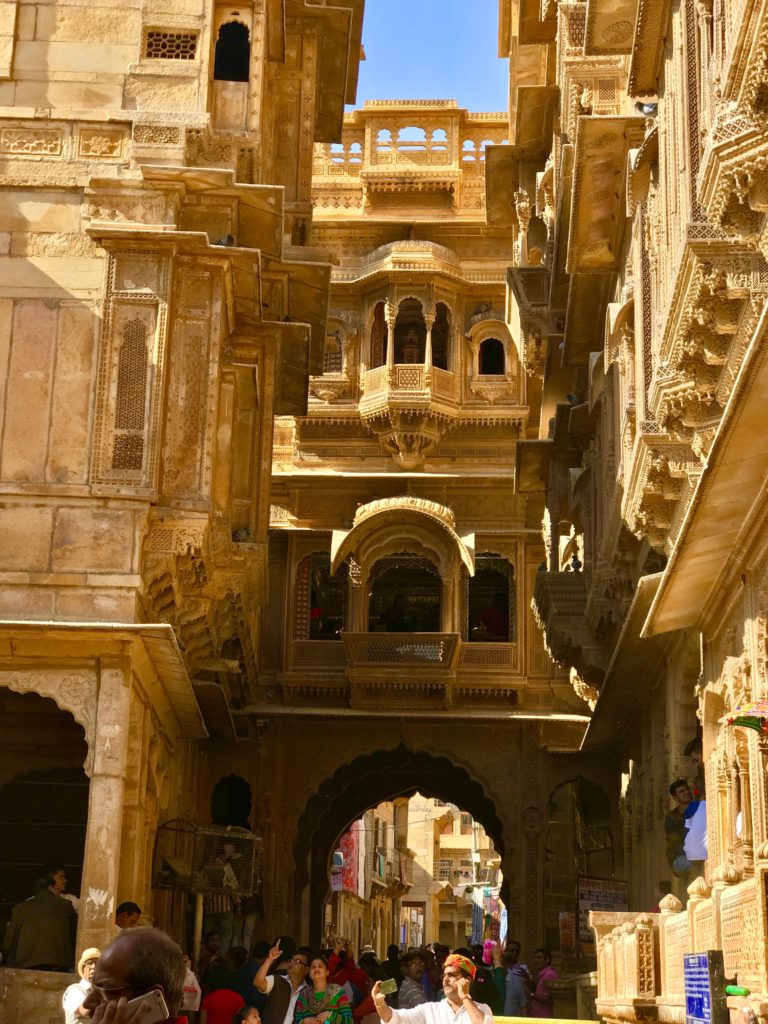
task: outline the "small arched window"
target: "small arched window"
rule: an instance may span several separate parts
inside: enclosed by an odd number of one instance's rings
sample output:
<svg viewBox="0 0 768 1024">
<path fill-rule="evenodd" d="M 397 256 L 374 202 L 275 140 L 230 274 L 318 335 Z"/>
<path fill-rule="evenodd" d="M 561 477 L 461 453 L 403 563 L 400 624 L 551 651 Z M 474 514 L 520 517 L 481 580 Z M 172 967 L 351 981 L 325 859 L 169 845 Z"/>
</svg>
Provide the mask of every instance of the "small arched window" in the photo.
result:
<svg viewBox="0 0 768 1024">
<path fill-rule="evenodd" d="M 370 367 L 375 368 L 385 364 L 388 336 L 388 328 L 385 316 L 385 302 L 380 302 L 375 305 L 373 322 L 371 333 Z"/>
<path fill-rule="evenodd" d="M 378 560 L 374 566 L 370 576 L 369 623 L 369 632 L 436 632 L 440 630 L 442 585 L 437 566 L 431 560 L 405 552 Z"/>
<path fill-rule="evenodd" d="M 448 308 L 443 302 L 437 302 L 436 307 L 435 319 L 432 331 L 432 360 L 434 366 L 446 370 L 450 369 L 451 353 L 451 333 L 450 316 Z"/>
<path fill-rule="evenodd" d="M 306 556 L 298 565 L 294 607 L 294 638 L 324 641 L 338 641 L 345 624 L 348 569 L 346 565 L 341 566 L 335 575 L 331 575 L 329 552 L 319 552 Z"/>
<path fill-rule="evenodd" d="M 338 374 L 342 373 L 343 367 L 343 339 L 341 331 L 337 329 L 327 331 L 326 338 L 323 365 L 323 374 Z"/>
<path fill-rule="evenodd" d="M 504 557 L 487 552 L 476 556 L 475 575 L 468 580 L 467 601 L 467 640 L 471 642 L 514 642 L 514 568 Z"/>
<path fill-rule="evenodd" d="M 250 43 L 248 27 L 238 22 L 228 22 L 221 26 L 215 48 L 214 69 L 214 80 L 225 81 L 248 82 L 250 75 Z"/>
<path fill-rule="evenodd" d="M 479 354 L 479 375 L 484 376 L 503 376 L 505 372 L 505 351 L 503 343 L 495 338 L 486 338 L 481 344 Z"/>
<path fill-rule="evenodd" d="M 426 340 L 426 325 L 421 302 L 414 298 L 407 298 L 400 301 L 395 327 L 395 362 L 399 364 L 414 364 L 423 363 Z"/>
</svg>

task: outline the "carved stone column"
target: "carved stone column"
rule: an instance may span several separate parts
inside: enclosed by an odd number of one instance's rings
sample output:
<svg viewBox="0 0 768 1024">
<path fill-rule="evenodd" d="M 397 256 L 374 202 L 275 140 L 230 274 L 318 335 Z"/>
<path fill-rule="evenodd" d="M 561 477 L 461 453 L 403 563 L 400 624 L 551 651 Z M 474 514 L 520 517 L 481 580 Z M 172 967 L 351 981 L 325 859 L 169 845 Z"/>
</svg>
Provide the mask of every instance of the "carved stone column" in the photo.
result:
<svg viewBox="0 0 768 1024">
<path fill-rule="evenodd" d="M 347 628 L 349 632 L 368 632 L 368 597 L 366 584 L 367 580 L 363 573 L 362 567 L 351 557 L 349 561 L 348 586 L 348 619 Z"/>
<path fill-rule="evenodd" d="M 396 308 L 393 303 L 387 301 L 385 308 L 385 318 L 387 326 L 386 366 L 389 372 L 390 383 L 392 383 L 392 378 L 395 361 L 395 328 L 397 312 Z"/>
<path fill-rule="evenodd" d="M 115 937 L 116 927 L 114 923 L 123 826 L 123 812 L 130 706 L 131 666 L 127 658 L 101 659 L 96 720 L 96 741 L 89 793 L 89 804 L 83 868 L 77 948 L 96 947 L 103 949 Z"/>
<path fill-rule="evenodd" d="M 425 382 L 428 386 L 431 381 L 431 375 L 433 359 L 432 350 L 432 332 L 435 320 L 435 316 L 433 312 L 432 314 L 425 314 L 426 334 L 424 364 L 425 370 Z"/>
</svg>

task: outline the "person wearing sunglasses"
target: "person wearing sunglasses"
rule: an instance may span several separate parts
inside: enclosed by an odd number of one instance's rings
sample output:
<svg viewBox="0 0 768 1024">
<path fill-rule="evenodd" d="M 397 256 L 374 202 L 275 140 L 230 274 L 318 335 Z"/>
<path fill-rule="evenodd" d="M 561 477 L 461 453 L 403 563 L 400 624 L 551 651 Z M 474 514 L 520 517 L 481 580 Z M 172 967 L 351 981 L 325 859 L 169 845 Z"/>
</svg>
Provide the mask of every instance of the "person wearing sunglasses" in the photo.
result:
<svg viewBox="0 0 768 1024">
<path fill-rule="evenodd" d="M 493 1017 L 491 1008 L 487 1004 L 475 1002 L 470 995 L 470 986 L 475 976 L 476 966 L 468 957 L 454 953 L 446 958 L 443 967 L 442 979 L 444 998 L 438 1002 L 427 1002 L 410 1009 L 395 1010 L 390 1007 L 380 989 L 380 981 L 375 984 L 372 993 L 375 1006 L 383 1024 L 459 1024 L 492 1024 Z"/>
</svg>

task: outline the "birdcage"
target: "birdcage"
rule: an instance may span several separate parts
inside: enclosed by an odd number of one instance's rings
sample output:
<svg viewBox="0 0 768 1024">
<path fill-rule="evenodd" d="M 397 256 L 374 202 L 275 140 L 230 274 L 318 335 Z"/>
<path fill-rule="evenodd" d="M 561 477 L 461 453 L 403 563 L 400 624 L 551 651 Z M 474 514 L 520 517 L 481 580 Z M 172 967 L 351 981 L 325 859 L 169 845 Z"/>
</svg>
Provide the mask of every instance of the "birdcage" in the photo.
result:
<svg viewBox="0 0 768 1024">
<path fill-rule="evenodd" d="M 157 831 L 153 864 L 153 888 L 200 893 L 224 893 L 250 895 L 257 889 L 260 875 L 262 846 L 261 837 L 242 828 L 217 826 L 200 826 L 188 821 L 176 819 L 162 824 Z"/>
</svg>

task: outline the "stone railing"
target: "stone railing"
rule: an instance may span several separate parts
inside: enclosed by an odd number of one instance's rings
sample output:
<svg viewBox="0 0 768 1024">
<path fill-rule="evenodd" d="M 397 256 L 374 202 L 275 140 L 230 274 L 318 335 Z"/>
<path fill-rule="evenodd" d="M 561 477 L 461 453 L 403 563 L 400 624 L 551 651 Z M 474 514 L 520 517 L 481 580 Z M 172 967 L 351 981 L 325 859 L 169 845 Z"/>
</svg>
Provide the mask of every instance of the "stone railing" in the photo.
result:
<svg viewBox="0 0 768 1024">
<path fill-rule="evenodd" d="M 688 889 L 689 899 L 686 909 L 674 895 L 668 895 L 660 903 L 660 913 L 621 913 L 591 912 L 590 925 L 595 935 L 598 965 L 597 1013 L 608 1021 L 658 1020 L 670 1024 L 680 1024 L 685 1018 L 685 998 L 683 959 L 686 954 L 722 948 L 725 976 L 751 991 L 750 998 L 729 998 L 729 1007 L 733 1010 L 753 1007 L 759 1016 L 768 986 L 768 958 L 766 954 L 766 868 L 759 868 L 755 876 L 741 881 L 739 873 L 729 866 L 714 871 L 713 889 L 703 878 L 696 879 Z"/>
<path fill-rule="evenodd" d="M 661 994 L 661 981 L 659 967 L 660 942 L 659 927 L 660 914 L 591 912 L 590 925 L 595 935 L 598 965 L 598 976 L 597 1012 L 609 1018 L 630 1020 L 647 1019 L 644 1015 L 656 1008 L 656 997 Z"/>
<path fill-rule="evenodd" d="M 342 636 L 349 666 L 358 668 L 369 666 L 400 668 L 406 665 L 413 669 L 421 667 L 432 669 L 436 667 L 454 668 L 458 655 L 460 644 L 459 634 L 447 633 L 343 633 Z"/>
<path fill-rule="evenodd" d="M 428 369 L 422 364 L 397 364 L 392 367 L 380 366 L 366 372 L 363 384 L 363 406 L 367 400 L 385 398 L 390 401 L 396 401 L 400 398 L 411 401 L 414 397 L 422 397 L 428 400 L 432 395 L 452 402 L 456 400 L 456 376 L 453 372 L 434 367 Z"/>
</svg>

